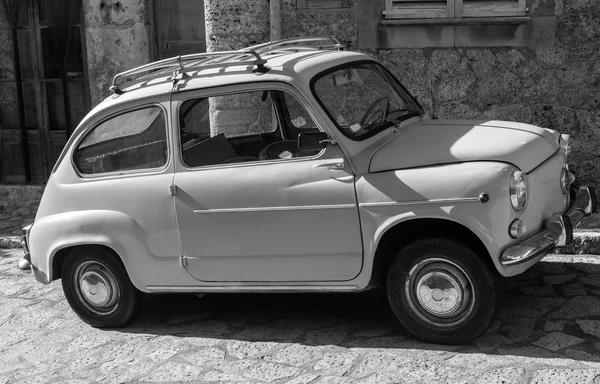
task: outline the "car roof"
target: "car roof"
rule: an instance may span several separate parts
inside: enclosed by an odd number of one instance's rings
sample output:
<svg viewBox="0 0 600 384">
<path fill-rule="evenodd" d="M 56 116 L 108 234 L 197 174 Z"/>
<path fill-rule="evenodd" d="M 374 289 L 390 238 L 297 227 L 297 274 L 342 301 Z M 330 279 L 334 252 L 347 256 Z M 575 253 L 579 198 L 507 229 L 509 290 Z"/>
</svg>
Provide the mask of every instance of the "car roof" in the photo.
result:
<svg viewBox="0 0 600 384">
<path fill-rule="evenodd" d="M 95 107 L 88 116 L 92 116 L 103 110 L 110 109 L 118 105 L 176 92 L 182 92 L 243 83 L 278 81 L 292 84 L 299 88 L 306 87 L 314 75 L 325 70 L 351 61 L 374 60 L 371 56 L 361 53 L 343 50 L 337 39 L 328 37 L 302 38 L 288 39 L 247 48 L 243 50 L 200 54 L 176 57 L 152 63 L 126 71 L 115 76 L 111 89 L 114 93 Z M 339 43 L 332 46 L 291 45 L 287 44 L 332 40 Z M 178 80 L 174 88 L 173 75 L 179 75 Z M 119 80 L 125 80 L 124 84 L 119 84 Z M 143 76 L 134 78 L 138 73 Z M 260 71 L 261 66 L 267 70 Z"/>
</svg>

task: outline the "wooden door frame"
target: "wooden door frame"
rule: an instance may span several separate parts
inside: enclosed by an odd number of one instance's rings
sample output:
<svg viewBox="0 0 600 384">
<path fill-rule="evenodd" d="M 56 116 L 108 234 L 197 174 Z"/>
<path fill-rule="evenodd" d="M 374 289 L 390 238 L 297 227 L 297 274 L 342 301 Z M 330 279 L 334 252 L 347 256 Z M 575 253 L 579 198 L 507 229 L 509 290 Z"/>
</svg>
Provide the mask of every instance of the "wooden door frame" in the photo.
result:
<svg viewBox="0 0 600 384">
<path fill-rule="evenodd" d="M 48 96 L 46 90 L 44 59 L 42 43 L 39 6 L 39 0 L 28 0 L 27 3 L 33 25 L 34 36 L 32 36 L 33 45 L 36 49 L 34 56 L 36 59 L 34 72 L 35 80 L 34 90 L 36 94 L 36 105 L 38 113 L 38 126 L 42 164 L 42 174 L 45 183 L 48 179 L 54 165 L 52 162 L 52 131 L 50 125 L 50 118 L 48 110 Z M 88 67 L 84 16 L 82 3 L 80 2 L 78 24 L 80 35 L 82 55 L 83 77 L 84 89 L 85 95 L 91 103 L 90 83 Z M 75 127 L 67 127 L 66 132 L 66 140 L 67 142 Z M 71 113 L 67 109 L 64 114 Z"/>
</svg>

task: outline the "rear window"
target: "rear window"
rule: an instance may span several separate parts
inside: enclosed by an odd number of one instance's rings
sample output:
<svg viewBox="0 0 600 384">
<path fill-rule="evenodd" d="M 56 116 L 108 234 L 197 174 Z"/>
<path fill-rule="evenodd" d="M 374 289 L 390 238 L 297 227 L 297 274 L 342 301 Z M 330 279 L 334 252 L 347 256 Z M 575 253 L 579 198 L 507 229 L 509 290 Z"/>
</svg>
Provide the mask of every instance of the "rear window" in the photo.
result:
<svg viewBox="0 0 600 384">
<path fill-rule="evenodd" d="M 163 110 L 159 107 L 154 106 L 128 112 L 109 118 L 92 129 L 78 145 L 74 153 L 74 163 L 79 172 L 85 175 L 99 174 L 126 171 L 159 168 L 166 164 L 168 156 L 166 133 L 166 121 Z"/>
</svg>

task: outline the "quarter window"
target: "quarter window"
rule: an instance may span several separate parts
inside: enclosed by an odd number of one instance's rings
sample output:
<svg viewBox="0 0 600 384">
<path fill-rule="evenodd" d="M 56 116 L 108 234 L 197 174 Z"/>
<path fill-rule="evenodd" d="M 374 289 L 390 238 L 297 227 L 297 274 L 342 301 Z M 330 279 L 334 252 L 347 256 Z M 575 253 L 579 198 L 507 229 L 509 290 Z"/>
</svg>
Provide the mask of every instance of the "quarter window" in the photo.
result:
<svg viewBox="0 0 600 384">
<path fill-rule="evenodd" d="M 87 175 L 145 169 L 160 168 L 166 164 L 168 156 L 166 133 L 166 120 L 162 109 L 158 107 L 150 107 L 121 114 L 104 121 L 90 131 L 76 149 L 74 155 L 74 162 L 77 169 L 83 174 Z"/>
</svg>

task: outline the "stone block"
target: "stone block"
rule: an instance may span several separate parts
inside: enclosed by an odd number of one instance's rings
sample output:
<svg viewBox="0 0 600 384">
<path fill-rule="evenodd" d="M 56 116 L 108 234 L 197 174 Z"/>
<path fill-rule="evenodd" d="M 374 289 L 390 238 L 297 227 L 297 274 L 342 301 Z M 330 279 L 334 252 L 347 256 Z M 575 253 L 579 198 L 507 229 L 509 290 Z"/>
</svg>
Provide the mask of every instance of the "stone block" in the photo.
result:
<svg viewBox="0 0 600 384">
<path fill-rule="evenodd" d="M 490 49 L 469 49 L 464 52 L 469 61 L 469 65 L 479 80 L 487 77 L 494 69 L 497 65 L 498 61 L 496 55 L 493 54 Z"/>
<path fill-rule="evenodd" d="M 496 108 L 500 105 L 505 105 L 513 103 L 518 99 L 521 93 L 522 82 L 520 78 L 502 66 L 497 66 L 487 77 L 474 84 L 474 91 L 470 96 L 470 100 L 472 104 L 480 108 Z"/>
<path fill-rule="evenodd" d="M 427 75 L 431 82 L 433 95 L 439 103 L 448 102 L 455 102 L 466 99 L 470 95 L 473 88 L 477 86 L 477 78 L 470 68 L 468 59 L 456 50 L 435 50 L 431 55 L 428 61 L 428 71 Z"/>
<path fill-rule="evenodd" d="M 561 332 L 553 332 L 544 336 L 531 344 L 538 346 L 554 351 L 575 345 L 583 342 L 586 340 Z"/>
<path fill-rule="evenodd" d="M 496 58 L 501 64 L 511 72 L 522 78 L 529 78 L 539 70 L 537 63 L 529 57 L 529 50 L 512 48 L 513 49 L 498 49 L 495 53 Z"/>
<path fill-rule="evenodd" d="M 568 48 L 563 46 L 541 46 L 535 47 L 534 52 L 536 56 L 535 59 L 541 66 L 545 68 L 549 68 L 556 67 L 562 65 L 565 61 L 568 55 Z"/>
</svg>

